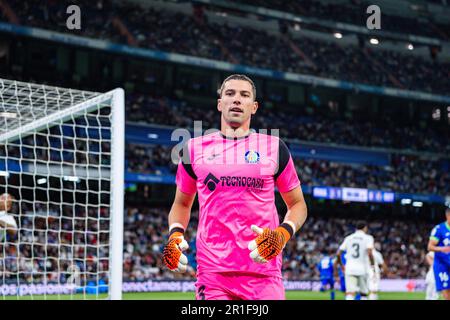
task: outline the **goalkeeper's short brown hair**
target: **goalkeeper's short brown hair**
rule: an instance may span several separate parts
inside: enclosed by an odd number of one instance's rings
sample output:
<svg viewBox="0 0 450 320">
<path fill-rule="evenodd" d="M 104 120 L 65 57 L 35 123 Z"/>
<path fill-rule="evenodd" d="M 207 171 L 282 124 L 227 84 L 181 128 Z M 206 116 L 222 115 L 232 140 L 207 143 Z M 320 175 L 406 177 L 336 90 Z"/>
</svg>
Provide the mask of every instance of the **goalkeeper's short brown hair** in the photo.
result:
<svg viewBox="0 0 450 320">
<path fill-rule="evenodd" d="M 246 81 L 250 83 L 252 87 L 253 99 L 256 100 L 256 87 L 252 79 L 251 80 L 248 76 L 240 74 L 233 74 L 229 76 L 222 82 L 222 83 L 220 88 L 218 92 L 220 98 L 221 97 L 224 89 L 225 83 L 231 80 L 241 80 Z"/>
</svg>

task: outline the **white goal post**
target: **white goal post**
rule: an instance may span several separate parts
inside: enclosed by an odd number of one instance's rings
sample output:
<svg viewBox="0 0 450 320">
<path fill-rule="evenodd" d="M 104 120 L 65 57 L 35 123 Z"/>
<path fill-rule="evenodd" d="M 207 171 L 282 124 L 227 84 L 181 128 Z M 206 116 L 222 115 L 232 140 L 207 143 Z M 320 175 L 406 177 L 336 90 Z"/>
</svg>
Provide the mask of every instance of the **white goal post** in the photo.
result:
<svg viewBox="0 0 450 320">
<path fill-rule="evenodd" d="M 6 214 L 15 220 L 17 227 L 0 226 L 0 296 L 5 299 L 27 297 L 42 299 L 90 299 L 107 298 L 117 300 L 122 298 L 123 213 L 124 203 L 124 134 L 125 122 L 124 91 L 120 88 L 104 93 L 99 93 L 0 79 L 0 194 L 7 193 L 13 197 L 13 206 Z"/>
</svg>

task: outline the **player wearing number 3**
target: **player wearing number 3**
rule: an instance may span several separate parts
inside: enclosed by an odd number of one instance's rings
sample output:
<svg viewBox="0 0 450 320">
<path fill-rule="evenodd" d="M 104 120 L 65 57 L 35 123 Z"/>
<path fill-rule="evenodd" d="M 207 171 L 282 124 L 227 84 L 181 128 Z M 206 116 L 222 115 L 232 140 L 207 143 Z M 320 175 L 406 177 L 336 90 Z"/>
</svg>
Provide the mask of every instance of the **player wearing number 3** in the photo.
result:
<svg viewBox="0 0 450 320">
<path fill-rule="evenodd" d="M 188 248 L 184 235 L 190 216 L 191 208 L 197 192 L 199 204 L 199 219 L 196 242 L 197 250 L 197 270 L 196 299 L 235 299 L 266 300 L 285 299 L 285 292 L 281 272 L 283 248 L 305 222 L 307 210 L 297 174 L 287 146 L 278 137 L 250 131 L 250 118 L 257 110 L 256 89 L 252 80 L 242 75 L 233 75 L 224 80 L 220 89 L 217 108 L 221 115 L 221 131 L 190 139 L 183 149 L 176 177 L 177 188 L 174 202 L 169 215 L 169 240 L 163 252 L 163 261 L 170 270 L 184 272 L 188 264 L 187 258 L 182 252 Z M 281 225 L 275 204 L 275 187 L 277 187 L 288 209 Z"/>
<path fill-rule="evenodd" d="M 341 265 L 344 270 L 345 276 L 346 296 L 346 300 L 354 300 L 356 293 L 361 293 L 361 300 L 366 300 L 368 292 L 368 274 L 369 268 L 375 269 L 373 251 L 374 247 L 374 240 L 372 236 L 367 234 L 368 228 L 365 222 L 359 222 L 356 227 L 357 230 L 352 234 L 346 237 L 339 248 L 337 255 L 337 259 L 338 265 Z M 341 254 L 343 251 L 347 251 L 346 258 L 345 268 L 341 261 Z"/>
</svg>

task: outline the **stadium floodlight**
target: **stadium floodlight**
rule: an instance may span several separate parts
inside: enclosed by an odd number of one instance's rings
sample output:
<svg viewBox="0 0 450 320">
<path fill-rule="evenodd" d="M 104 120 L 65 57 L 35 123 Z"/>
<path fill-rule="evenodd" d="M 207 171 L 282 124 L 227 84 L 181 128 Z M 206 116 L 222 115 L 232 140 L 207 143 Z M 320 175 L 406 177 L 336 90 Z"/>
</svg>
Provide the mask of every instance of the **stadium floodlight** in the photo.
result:
<svg viewBox="0 0 450 320">
<path fill-rule="evenodd" d="M 18 115 L 16 114 L 18 113 L 8 112 L 0 112 L 0 118 L 17 118 Z"/>
<path fill-rule="evenodd" d="M 432 119 L 437 121 L 441 119 L 441 112 L 439 108 L 439 107 L 432 109 Z"/>
<path fill-rule="evenodd" d="M 404 205 L 408 205 L 412 203 L 412 200 L 407 198 L 403 199 L 401 199 L 401 204 Z"/>
<path fill-rule="evenodd" d="M 412 206 L 417 207 L 422 207 L 423 206 L 423 202 L 419 201 L 414 201 L 412 204 Z"/>
<path fill-rule="evenodd" d="M 371 44 L 378 45 L 379 44 L 379 40 L 375 38 L 371 38 L 370 41 Z"/>
<path fill-rule="evenodd" d="M 65 181 L 76 182 L 76 183 L 80 182 L 80 178 L 75 176 L 64 176 L 63 179 Z"/>
<path fill-rule="evenodd" d="M 340 33 L 338 32 L 335 32 L 334 35 L 335 38 L 340 39 L 344 36 Z"/>
<path fill-rule="evenodd" d="M 47 183 L 47 179 L 45 178 L 41 178 L 37 180 L 37 184 L 40 185 Z"/>
<path fill-rule="evenodd" d="M 5 177 L 9 177 L 9 172 L 1 170 L 0 171 L 0 176 Z"/>
<path fill-rule="evenodd" d="M 0 294 L 20 297 L 42 295 L 44 299 L 56 294 L 59 299 L 63 294 L 72 299 L 122 299 L 122 270 L 124 181 L 124 90 L 119 88 L 105 93 L 92 92 L 0 79 L 0 168 L 9 175 L 8 179 L 0 178 L 3 189 L 15 197 L 18 210 L 11 212 L 18 225 L 17 239 L 12 242 L 7 237 L 0 240 L 4 252 L 0 264 Z M 10 245 L 15 246 L 16 250 L 8 251 Z"/>
</svg>

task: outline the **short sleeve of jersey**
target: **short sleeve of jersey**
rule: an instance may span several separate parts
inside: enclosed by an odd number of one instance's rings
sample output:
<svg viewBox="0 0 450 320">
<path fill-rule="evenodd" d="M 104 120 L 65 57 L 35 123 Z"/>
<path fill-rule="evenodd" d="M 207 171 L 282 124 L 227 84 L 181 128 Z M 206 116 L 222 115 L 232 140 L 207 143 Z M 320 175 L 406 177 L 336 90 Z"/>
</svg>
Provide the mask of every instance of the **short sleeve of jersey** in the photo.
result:
<svg viewBox="0 0 450 320">
<path fill-rule="evenodd" d="M 384 264 L 384 259 L 381 253 L 379 251 L 377 255 L 377 261 L 378 259 L 377 263 L 380 265 Z"/>
<path fill-rule="evenodd" d="M 197 178 L 193 170 L 191 160 L 189 146 L 187 142 L 183 147 L 180 153 L 180 160 L 177 168 L 176 179 L 176 184 L 179 189 L 184 193 L 189 194 L 193 194 L 197 192 L 196 182 Z"/>
<path fill-rule="evenodd" d="M 347 239 L 346 237 L 341 245 L 340 244 L 339 250 L 342 251 L 346 251 L 347 247 L 346 249 L 347 243 Z"/>
<path fill-rule="evenodd" d="M 292 158 L 288 149 L 285 143 L 280 139 L 279 141 L 278 166 L 278 170 L 274 176 L 277 188 L 281 192 L 286 192 L 290 191 L 300 185 L 300 182 L 297 174 L 295 168 Z"/>
<path fill-rule="evenodd" d="M 432 229 L 430 236 L 430 240 L 434 240 L 438 241 L 440 240 L 439 237 L 439 226 L 440 225 L 436 226 Z"/>
</svg>

